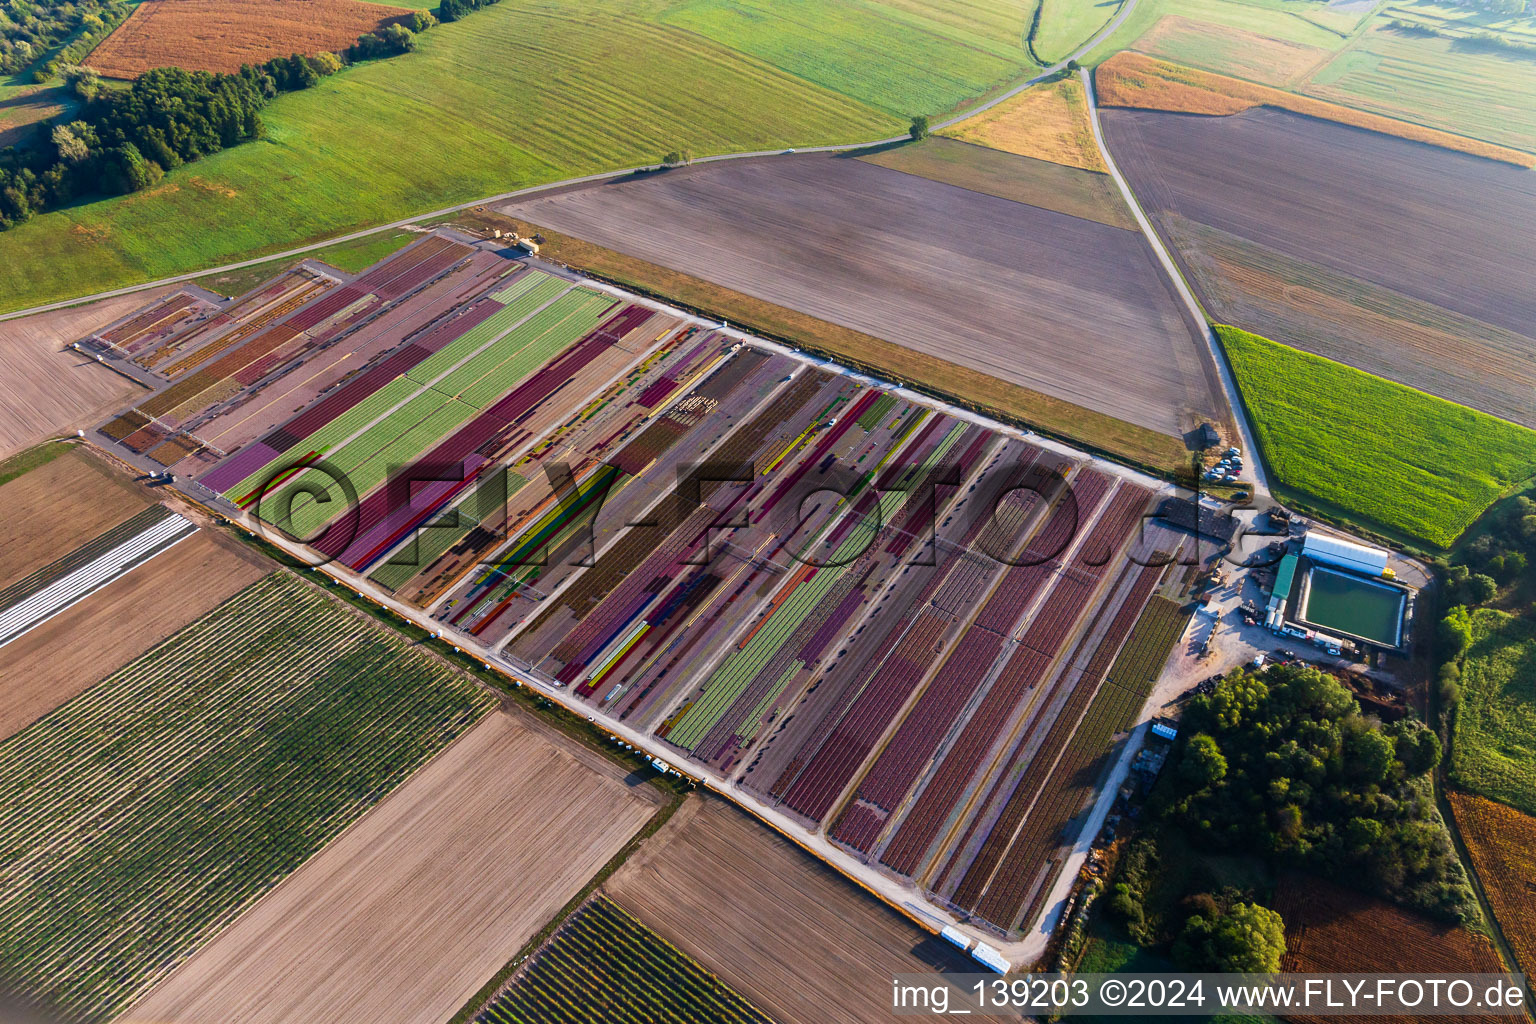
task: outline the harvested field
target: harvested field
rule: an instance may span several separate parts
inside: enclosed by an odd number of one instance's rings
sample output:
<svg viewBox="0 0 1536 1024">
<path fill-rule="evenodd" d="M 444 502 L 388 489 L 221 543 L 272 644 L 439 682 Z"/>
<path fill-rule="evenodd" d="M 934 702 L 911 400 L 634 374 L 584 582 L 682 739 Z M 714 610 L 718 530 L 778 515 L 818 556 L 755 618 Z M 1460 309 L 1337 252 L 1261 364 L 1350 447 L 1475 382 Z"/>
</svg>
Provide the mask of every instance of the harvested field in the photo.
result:
<svg viewBox="0 0 1536 1024">
<path fill-rule="evenodd" d="M 67 350 L 67 346 L 173 288 L 165 288 L 0 323 L 0 426 L 0 458 L 52 436 L 88 426 L 145 391 L 132 380 L 95 364 L 89 356 Z"/>
<path fill-rule="evenodd" d="M 616 765 L 563 741 L 521 714 L 497 713 L 485 719 L 245 914 L 130 1011 L 123 1020 L 175 1024 L 325 1021 L 331 1024 L 371 1024 L 378 1021 L 442 1022 L 448 1020 L 655 813 L 661 798 L 653 786 L 628 784 Z"/>
<path fill-rule="evenodd" d="M 0 957 L 7 985 L 17 996 L 88 1024 L 118 1016 L 218 931 L 488 711 L 494 701 L 454 670 L 288 573 L 274 573 L 255 583 L 94 687 L 0 744 L 0 854 L 14 869 L 0 885 Z"/>
<path fill-rule="evenodd" d="M 943 134 L 963 141 L 1014 154 L 1091 171 L 1105 171 L 1106 167 L 1092 134 L 1082 83 L 1074 76 L 1035 86 L 1002 103 L 945 130 Z"/>
<path fill-rule="evenodd" d="M 1473 867 L 1507 941 L 1519 962 L 1519 968 L 1529 977 L 1536 969 L 1536 819 L 1507 806 L 1484 798 L 1450 789 L 1447 794 L 1458 829 L 1470 855 Z"/>
<path fill-rule="evenodd" d="M 272 569 L 272 564 L 233 541 L 204 530 L 110 584 L 8 645 L 0 665 L 0 739 L 7 738 L 169 636 Z"/>
<path fill-rule="evenodd" d="M 1536 299 L 1528 285 L 1536 266 L 1527 238 L 1536 220 L 1536 176 L 1516 167 L 1267 108 L 1220 119 L 1144 111 L 1104 111 L 1106 138 L 1142 202 L 1157 222 L 1214 318 L 1517 422 L 1536 426 L 1536 362 L 1529 356 L 1536 337 Z"/>
<path fill-rule="evenodd" d="M 880 151 L 859 159 L 885 167 L 978 192 L 1134 231 L 1135 223 L 1112 179 L 1106 174 L 1003 151 L 943 137 L 931 137 L 921 142 Z"/>
<path fill-rule="evenodd" d="M 1101 105 L 1207 115 L 1232 115 L 1261 105 L 1302 115 L 1527 168 L 1536 167 L 1536 156 L 1509 148 L 1307 97 L 1127 51 L 1104 62 L 1095 71 L 1095 83 Z M 1111 141 L 1111 149 L 1117 153 L 1121 150 Z M 1240 148 L 1230 152 L 1247 156 Z"/>
<path fill-rule="evenodd" d="M 85 62 L 107 77 L 130 79 L 152 68 L 172 66 L 192 70 L 237 73 L 243 64 L 260 64 L 274 57 L 342 50 L 355 42 L 359 36 L 410 16 L 409 9 L 353 0 L 149 0 L 139 5 L 122 25 L 90 53 Z"/>
<path fill-rule="evenodd" d="M 141 492 L 117 476 L 85 448 L 77 448 L 0 486 L 0 517 L 7 526 L 0 538 L 0 586 L 9 586 L 109 528 L 126 520 L 151 502 Z"/>
<path fill-rule="evenodd" d="M 606 882 L 606 893 L 669 942 L 677 946 L 780 1022 L 814 1024 L 885 1024 L 890 1018 L 890 978 L 892 974 L 971 969 L 962 953 L 881 904 L 775 832 L 720 799 L 706 796 L 690 801 Z"/>
<path fill-rule="evenodd" d="M 1315 974 L 1342 973 L 1505 973 L 1502 962 L 1490 939 L 1462 928 L 1449 926 L 1360 892 L 1334 885 L 1311 876 L 1289 873 L 1280 878 L 1273 906 L 1285 922 L 1287 949 L 1282 965 L 1283 972 Z M 1423 1015 L 1386 1015 L 1376 1019 L 1404 1024 L 1433 1020 L 1493 1023 L 1510 1018 L 1494 1016 L 1427 1017 Z M 1287 1015 L 1287 1020 L 1311 1023 L 1337 1020 L 1332 1016 Z"/>
<path fill-rule="evenodd" d="M 721 284 L 1166 434 L 1179 434 L 1201 419 L 1221 418 L 1220 401 L 1199 346 L 1142 239 L 1117 229 L 844 158 L 808 156 L 689 168 L 648 179 L 577 189 L 507 206 L 515 215 Z"/>
</svg>

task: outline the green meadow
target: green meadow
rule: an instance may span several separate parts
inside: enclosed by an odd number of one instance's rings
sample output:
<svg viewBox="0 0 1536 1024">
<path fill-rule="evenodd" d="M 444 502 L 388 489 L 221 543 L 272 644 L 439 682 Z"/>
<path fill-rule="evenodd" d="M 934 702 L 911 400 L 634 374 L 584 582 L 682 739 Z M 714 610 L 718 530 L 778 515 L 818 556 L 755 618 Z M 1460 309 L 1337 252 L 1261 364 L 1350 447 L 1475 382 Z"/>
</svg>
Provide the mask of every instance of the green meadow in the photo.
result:
<svg viewBox="0 0 1536 1024">
<path fill-rule="evenodd" d="M 280 97 L 263 112 L 267 136 L 178 169 L 152 190 L 57 211 L 0 234 L 0 309 L 11 310 L 256 256 L 518 187 L 656 161 L 669 150 L 688 146 L 696 155 L 876 139 L 901 131 L 906 122 L 890 112 L 908 100 L 875 107 L 660 20 L 666 5 L 650 0 L 598 0 L 581 6 L 554 0 L 507 0 L 421 35 L 417 52 L 350 68 L 309 90 Z M 893 6 L 889 18 L 860 23 L 894 40 L 907 36 L 909 14 Z M 957 95 L 944 70 L 927 75 L 903 64 L 906 76 L 947 83 L 936 94 Z M 989 55 L 980 78 L 1007 73 L 1004 59 Z M 876 60 L 868 71 L 875 79 L 887 73 L 888 63 Z"/>
<path fill-rule="evenodd" d="M 1033 69 L 1020 40 L 1009 42 L 941 22 L 925 12 L 889 7 L 866 0 L 688 0 L 666 12 L 663 21 L 765 61 L 796 76 L 896 116 L 944 113 L 1012 82 Z"/>
<path fill-rule="evenodd" d="M 1473 612 L 1473 642 L 1462 665 L 1461 696 L 1455 713 L 1453 754 L 1451 773 L 1456 782 L 1471 790 L 1536 815 L 1536 620 L 1531 616 L 1514 616 L 1488 608 Z"/>
<path fill-rule="evenodd" d="M 1034 36 L 1034 52 L 1040 59 L 1052 63 L 1063 60 L 1094 35 L 1119 11 L 1123 0 L 1041 0 L 1042 6 L 1039 23 Z"/>
<path fill-rule="evenodd" d="M 1494 49 L 1477 41 L 1411 34 L 1379 22 L 1359 41 L 1313 75 L 1302 91 L 1328 100 L 1529 151 L 1536 151 L 1536 54 L 1519 55 Z"/>
<path fill-rule="evenodd" d="M 1275 484 L 1358 522 L 1440 547 L 1448 547 L 1487 507 L 1515 485 L 1536 475 L 1536 432 L 1333 361 L 1296 350 L 1234 327 L 1216 326 Z"/>
</svg>

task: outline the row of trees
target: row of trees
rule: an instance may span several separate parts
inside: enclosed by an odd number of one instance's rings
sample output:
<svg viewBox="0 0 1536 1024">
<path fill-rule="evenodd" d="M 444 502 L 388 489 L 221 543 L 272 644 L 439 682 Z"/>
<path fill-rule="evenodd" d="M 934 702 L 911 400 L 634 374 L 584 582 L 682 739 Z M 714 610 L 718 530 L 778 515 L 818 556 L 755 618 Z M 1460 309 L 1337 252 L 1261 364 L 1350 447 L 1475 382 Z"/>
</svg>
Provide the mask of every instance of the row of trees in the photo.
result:
<svg viewBox="0 0 1536 1024">
<path fill-rule="evenodd" d="M 327 53 L 279 57 L 230 75 L 162 68 L 144 73 L 127 90 L 105 89 L 93 70 L 79 67 L 62 68 L 61 74 L 85 103 L 73 122 L 49 126 L 46 138 L 33 145 L 0 149 L 0 230 L 6 230 L 36 215 L 83 197 L 129 193 L 155 185 L 168 170 L 261 135 L 260 109 L 275 95 L 308 88 L 349 63 L 394 55 L 415 49 L 415 34 L 438 23 L 430 12 L 415 12 L 411 27 L 396 22 L 363 36 L 342 55 Z"/>
<path fill-rule="evenodd" d="M 1257 854 L 1278 861 L 1301 864 L 1325 876 L 1346 878 L 1397 903 L 1451 920 L 1469 920 L 1477 915 L 1473 894 L 1433 803 L 1429 775 L 1443 754 L 1438 737 L 1421 722 L 1409 718 L 1387 726 L 1362 716 L 1352 694 L 1332 677 L 1307 666 L 1275 666 L 1261 674 L 1238 673 L 1221 681 L 1212 694 L 1194 700 L 1184 718 L 1186 734 L 1158 813 L 1212 848 Z"/>
</svg>

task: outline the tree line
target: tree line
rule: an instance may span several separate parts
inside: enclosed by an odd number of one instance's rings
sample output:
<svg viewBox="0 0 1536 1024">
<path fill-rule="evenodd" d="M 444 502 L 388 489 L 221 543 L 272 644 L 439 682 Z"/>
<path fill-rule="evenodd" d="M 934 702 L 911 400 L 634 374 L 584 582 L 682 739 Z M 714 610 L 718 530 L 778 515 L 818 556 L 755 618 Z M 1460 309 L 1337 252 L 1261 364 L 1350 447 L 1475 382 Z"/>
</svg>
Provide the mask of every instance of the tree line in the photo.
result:
<svg viewBox="0 0 1536 1024">
<path fill-rule="evenodd" d="M 1182 718 L 1180 736 L 1148 803 L 1148 827 L 1128 848 L 1109 894 L 1109 908 L 1139 945 L 1164 946 L 1189 969 L 1224 970 L 1276 969 L 1284 946 L 1280 917 L 1261 905 L 1262 894 L 1232 890 L 1208 891 L 1169 892 L 1171 867 L 1159 846 L 1173 837 L 1207 851 L 1256 857 L 1277 867 L 1300 867 L 1445 920 L 1465 923 L 1478 917 L 1475 897 L 1435 805 L 1429 776 L 1443 755 L 1438 736 L 1412 717 L 1389 725 L 1363 715 L 1349 690 L 1331 676 L 1309 666 L 1275 665 L 1260 673 L 1239 670 L 1220 680 L 1213 692 L 1193 699 Z"/>
<path fill-rule="evenodd" d="M 245 67 L 232 75 L 161 67 L 142 74 L 127 89 L 107 88 L 90 68 L 70 66 L 57 69 L 83 104 L 68 123 L 44 123 L 36 143 L 0 149 L 0 230 L 6 230 L 37 215 L 83 198 L 130 193 L 155 185 L 169 170 L 262 135 L 261 109 L 278 94 L 306 89 L 349 64 L 413 51 L 416 34 L 439 23 L 429 11 L 413 13 L 410 24 L 393 23 L 361 37 L 341 54 L 292 55 Z M 8 0 L 0 10 L 13 9 L 27 0 Z"/>
</svg>

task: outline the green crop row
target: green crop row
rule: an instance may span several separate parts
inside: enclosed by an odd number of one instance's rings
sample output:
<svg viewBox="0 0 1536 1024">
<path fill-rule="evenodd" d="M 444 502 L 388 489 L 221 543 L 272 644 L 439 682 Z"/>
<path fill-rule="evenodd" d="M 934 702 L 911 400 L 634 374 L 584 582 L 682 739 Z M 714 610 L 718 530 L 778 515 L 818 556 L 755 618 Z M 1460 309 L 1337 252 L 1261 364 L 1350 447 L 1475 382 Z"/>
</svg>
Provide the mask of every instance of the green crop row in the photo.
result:
<svg viewBox="0 0 1536 1024">
<path fill-rule="evenodd" d="M 93 1023 L 117 1016 L 215 934 L 490 709 L 494 701 L 460 674 L 284 572 L 263 579 L 0 746 L 0 954 L 9 984 L 24 997 L 45 1000 L 69 1018 Z"/>
<path fill-rule="evenodd" d="M 607 898 L 598 895 L 575 913 L 537 954 L 515 983 L 479 1016 L 480 1024 L 635 1024 L 769 1024 L 771 1019 L 686 955 Z"/>
<path fill-rule="evenodd" d="M 1275 482 L 1361 523 L 1447 548 L 1487 507 L 1514 486 L 1536 475 L 1536 432 L 1492 416 L 1236 328 L 1216 326 Z"/>
</svg>

